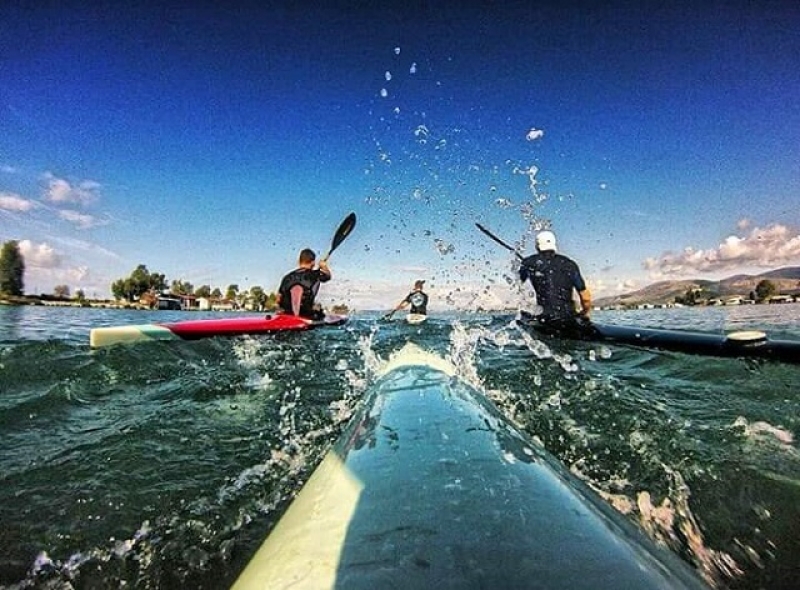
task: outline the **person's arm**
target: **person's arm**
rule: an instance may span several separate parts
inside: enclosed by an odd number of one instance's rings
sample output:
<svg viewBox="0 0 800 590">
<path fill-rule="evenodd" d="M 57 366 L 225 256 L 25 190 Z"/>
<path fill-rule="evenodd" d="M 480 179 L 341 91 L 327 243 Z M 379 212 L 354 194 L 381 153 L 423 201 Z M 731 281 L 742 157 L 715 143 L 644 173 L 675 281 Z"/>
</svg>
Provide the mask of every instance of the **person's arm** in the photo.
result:
<svg viewBox="0 0 800 590">
<path fill-rule="evenodd" d="M 579 296 L 581 308 L 579 315 L 587 319 L 590 317 L 592 302 L 591 294 L 579 269 L 577 264 L 573 263 L 573 285 Z"/>
<path fill-rule="evenodd" d="M 300 315 L 300 310 L 302 301 L 303 293 L 303 287 L 300 285 L 296 285 L 290 289 L 291 298 L 291 302 L 293 315 L 298 316 Z"/>
<path fill-rule="evenodd" d="M 519 269 L 519 274 L 520 280 L 524 283 L 529 277 L 529 269 L 525 262 L 523 261 Z"/>
<path fill-rule="evenodd" d="M 405 307 L 407 301 L 403 300 L 396 306 L 393 309 L 383 316 L 384 319 L 388 319 L 392 317 L 394 313 Z"/>
<path fill-rule="evenodd" d="M 332 274 L 330 269 L 326 260 L 322 259 L 324 260 L 320 260 L 318 268 L 320 272 L 320 282 L 327 282 L 332 278 Z"/>
<path fill-rule="evenodd" d="M 580 315 L 588 319 L 590 317 L 592 302 L 591 294 L 587 287 L 583 290 L 578 292 L 579 297 L 581 305 L 581 310 Z"/>
</svg>

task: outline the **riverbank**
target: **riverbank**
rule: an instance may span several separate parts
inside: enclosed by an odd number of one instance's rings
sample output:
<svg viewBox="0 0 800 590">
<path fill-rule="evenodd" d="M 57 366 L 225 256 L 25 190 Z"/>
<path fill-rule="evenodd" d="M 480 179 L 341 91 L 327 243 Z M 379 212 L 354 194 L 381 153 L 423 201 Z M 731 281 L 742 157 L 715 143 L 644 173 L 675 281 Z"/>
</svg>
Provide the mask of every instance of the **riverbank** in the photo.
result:
<svg viewBox="0 0 800 590">
<path fill-rule="evenodd" d="M 2 295 L 0 298 L 0 305 L 19 306 L 38 306 L 79 308 L 80 307 L 106 309 L 135 310 L 151 310 L 149 306 L 140 304 L 113 300 L 90 300 L 86 299 L 80 300 L 72 299 L 68 300 L 64 299 L 46 298 L 30 296 L 12 296 Z"/>
</svg>

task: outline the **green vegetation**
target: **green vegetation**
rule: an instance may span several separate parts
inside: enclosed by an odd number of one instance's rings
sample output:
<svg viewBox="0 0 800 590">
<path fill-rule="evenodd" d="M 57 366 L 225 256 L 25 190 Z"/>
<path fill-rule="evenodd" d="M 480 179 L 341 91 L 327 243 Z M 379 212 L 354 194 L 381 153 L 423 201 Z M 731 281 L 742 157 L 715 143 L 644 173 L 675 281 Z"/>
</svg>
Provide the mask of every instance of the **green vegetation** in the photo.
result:
<svg viewBox="0 0 800 590">
<path fill-rule="evenodd" d="M 62 299 L 68 299 L 70 296 L 70 288 L 66 285 L 58 285 L 54 287 L 53 294 L 56 297 Z"/>
<path fill-rule="evenodd" d="M 258 309 L 266 309 L 266 305 L 268 298 L 268 296 L 260 286 L 255 286 L 250 289 L 250 298 L 254 306 Z"/>
<path fill-rule="evenodd" d="M 73 300 L 81 305 L 89 306 L 84 290 L 78 288 L 71 299 L 71 291 L 68 285 L 61 284 L 54 286 L 52 295 L 24 296 L 24 278 L 25 264 L 17 241 L 7 241 L 0 251 L 0 292 L 5 302 L 20 304 L 41 304 L 48 301 L 59 302 L 67 302 Z M 190 282 L 179 279 L 169 283 L 169 294 L 206 298 L 212 301 L 232 301 L 236 306 L 259 310 L 270 311 L 277 309 L 277 293 L 268 293 L 260 286 L 251 287 L 248 291 L 241 291 L 237 284 L 228 285 L 224 297 L 220 288 L 203 285 L 196 289 Z M 139 264 L 128 277 L 120 278 L 112 283 L 111 290 L 116 300 L 147 307 L 155 305 L 158 295 L 166 291 L 168 284 L 164 273 L 150 272 L 145 264 Z"/>
<path fill-rule="evenodd" d="M 116 299 L 124 299 L 131 302 L 139 299 L 144 294 L 150 292 L 161 292 L 166 289 L 166 280 L 164 274 L 150 273 L 145 265 L 141 264 L 134 270 L 129 277 L 120 279 L 111 284 L 111 289 L 112 293 Z"/>
<path fill-rule="evenodd" d="M 674 301 L 675 303 L 687 306 L 695 306 L 706 305 L 719 299 L 721 296 L 718 290 L 704 288 L 702 287 L 694 287 L 689 289 L 682 295 L 675 296 Z"/>
<path fill-rule="evenodd" d="M 171 285 L 170 292 L 174 294 L 183 295 L 189 295 L 193 294 L 194 288 L 192 284 L 188 282 L 181 280 L 173 280 Z"/>
<path fill-rule="evenodd" d="M 20 251 L 18 242 L 13 240 L 4 243 L 0 253 L 0 293 L 11 296 L 22 296 L 24 293 L 24 277 L 25 265 L 23 257 Z"/>
<path fill-rule="evenodd" d="M 756 300 L 762 302 L 768 299 L 777 293 L 777 289 L 775 285 L 771 281 L 767 280 L 761 280 L 757 285 L 755 291 L 756 296 Z"/>
<path fill-rule="evenodd" d="M 698 305 L 708 299 L 708 294 L 701 288 L 689 288 L 684 295 L 675 297 L 675 303 L 690 306 Z"/>
<path fill-rule="evenodd" d="M 195 289 L 192 283 L 179 279 L 170 281 L 169 294 L 184 296 L 193 296 L 199 298 L 204 298 L 214 301 L 224 301 L 234 302 L 237 306 L 269 311 L 277 308 L 277 293 L 266 293 L 262 287 L 258 286 L 251 287 L 248 291 L 242 292 L 237 284 L 232 284 L 227 286 L 224 297 L 220 288 L 203 285 Z M 154 305 L 158 294 L 167 291 L 167 281 L 164 274 L 160 273 L 150 272 L 145 264 L 139 264 L 129 277 L 117 279 L 111 286 L 112 293 L 116 299 L 131 302 L 138 301 L 148 306 Z"/>
</svg>

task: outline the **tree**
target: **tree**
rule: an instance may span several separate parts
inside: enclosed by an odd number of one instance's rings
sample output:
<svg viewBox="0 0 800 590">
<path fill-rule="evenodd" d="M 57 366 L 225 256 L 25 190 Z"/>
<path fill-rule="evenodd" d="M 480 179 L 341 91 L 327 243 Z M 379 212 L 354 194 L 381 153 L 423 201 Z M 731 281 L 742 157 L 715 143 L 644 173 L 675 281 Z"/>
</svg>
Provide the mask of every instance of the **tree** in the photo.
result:
<svg viewBox="0 0 800 590">
<path fill-rule="evenodd" d="M 217 287 L 215 287 L 211 293 L 211 298 L 215 300 L 219 300 L 222 298 L 222 294 L 221 290 Z"/>
<path fill-rule="evenodd" d="M 149 291 L 160 292 L 164 291 L 167 286 L 165 275 L 157 273 L 150 273 L 145 264 L 139 264 L 129 277 L 116 280 L 111 286 L 112 294 L 118 299 L 126 299 L 133 302 L 143 294 Z"/>
<path fill-rule="evenodd" d="M 124 279 L 119 279 L 111 284 L 111 289 L 112 295 L 117 299 L 125 299 L 128 291 Z"/>
<path fill-rule="evenodd" d="M 58 285 L 54 287 L 53 293 L 55 297 L 62 299 L 69 299 L 70 295 L 70 288 L 66 285 Z"/>
<path fill-rule="evenodd" d="M 192 295 L 194 291 L 193 285 L 187 281 L 184 281 L 181 279 L 177 280 L 173 280 L 170 291 L 174 294 L 181 295 Z"/>
<path fill-rule="evenodd" d="M 267 300 L 267 295 L 261 286 L 255 286 L 250 289 L 250 298 L 252 302 L 254 309 L 259 311 L 265 309 L 265 305 Z"/>
<path fill-rule="evenodd" d="M 773 295 L 777 293 L 777 288 L 774 283 L 766 279 L 759 282 L 756 287 L 755 291 L 757 296 L 757 300 L 762 302 L 768 299 Z"/>
<path fill-rule="evenodd" d="M 209 298 L 211 295 L 211 289 L 209 285 L 203 285 L 195 290 L 195 296 L 203 298 Z"/>
<path fill-rule="evenodd" d="M 235 300 L 237 295 L 239 291 L 239 287 L 235 284 L 230 284 L 226 290 L 225 299 L 230 300 Z"/>
<path fill-rule="evenodd" d="M 697 305 L 704 290 L 694 287 L 687 290 L 683 296 L 676 296 L 675 299 L 676 303 L 678 303 L 689 306 L 693 306 Z"/>
<path fill-rule="evenodd" d="M 274 311 L 278 306 L 277 299 L 277 295 L 275 292 L 271 292 L 268 296 L 265 304 L 264 311 Z"/>
<path fill-rule="evenodd" d="M 24 259 L 19 249 L 18 241 L 12 241 L 5 242 L 0 252 L 0 293 L 15 296 L 22 296 L 24 293 L 24 276 L 25 266 Z"/>
</svg>

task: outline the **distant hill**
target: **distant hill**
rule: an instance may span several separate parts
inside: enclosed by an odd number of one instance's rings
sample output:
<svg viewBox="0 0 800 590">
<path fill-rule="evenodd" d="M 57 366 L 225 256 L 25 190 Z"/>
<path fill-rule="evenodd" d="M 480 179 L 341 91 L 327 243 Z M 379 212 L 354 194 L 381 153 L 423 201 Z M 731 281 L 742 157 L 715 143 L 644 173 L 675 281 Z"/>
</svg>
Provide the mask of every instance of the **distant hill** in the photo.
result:
<svg viewBox="0 0 800 590">
<path fill-rule="evenodd" d="M 793 294 L 800 291 L 800 267 L 788 267 L 753 275 L 738 274 L 718 281 L 698 279 L 667 281 L 660 281 L 633 292 L 617 296 L 598 298 L 593 304 L 602 307 L 619 305 L 660 304 L 675 302 L 675 296 L 682 296 L 689 290 L 695 288 L 701 288 L 715 297 L 724 299 L 736 296 L 748 297 L 760 281 L 769 280 L 773 283 L 781 294 Z"/>
</svg>

